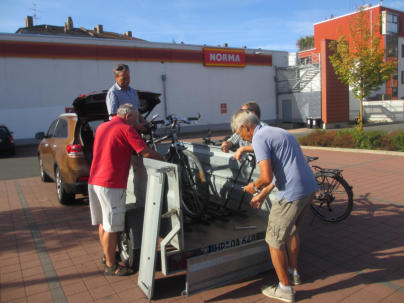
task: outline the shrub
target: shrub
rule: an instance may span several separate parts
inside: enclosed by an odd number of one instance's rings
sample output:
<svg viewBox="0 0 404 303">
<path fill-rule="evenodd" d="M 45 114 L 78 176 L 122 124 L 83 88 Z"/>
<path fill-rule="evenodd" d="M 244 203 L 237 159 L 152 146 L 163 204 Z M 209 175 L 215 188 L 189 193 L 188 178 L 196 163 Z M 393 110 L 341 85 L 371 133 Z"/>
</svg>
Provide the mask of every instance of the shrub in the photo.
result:
<svg viewBox="0 0 404 303">
<path fill-rule="evenodd" d="M 336 147 L 355 148 L 355 140 L 351 133 L 347 132 L 338 132 L 334 139 L 333 145 Z"/>
<path fill-rule="evenodd" d="M 328 132 L 324 130 L 317 130 L 302 138 L 299 138 L 299 143 L 303 145 L 321 146 L 325 147 L 330 146 L 332 146 L 332 142 L 335 135 L 335 131 L 332 131 Z"/>
<path fill-rule="evenodd" d="M 385 132 L 381 131 L 369 131 L 365 132 L 362 132 L 360 136 L 358 136 L 359 142 L 358 140 L 357 145 L 359 145 L 359 148 L 366 149 L 380 149 L 381 145 L 382 139 L 386 134 Z"/>
<path fill-rule="evenodd" d="M 391 138 L 392 146 L 393 144 L 394 149 L 400 151 L 404 151 L 404 131 L 395 131 L 390 134 Z"/>
<path fill-rule="evenodd" d="M 404 151 L 404 131 L 396 131 L 389 134 L 383 131 L 365 131 L 361 132 L 357 129 L 345 129 L 337 131 L 335 130 L 330 131 L 322 130 L 316 130 L 305 137 L 299 138 L 299 144 L 304 145 L 331 147 L 355 148 L 366 149 L 372 149 L 393 150 Z"/>
</svg>

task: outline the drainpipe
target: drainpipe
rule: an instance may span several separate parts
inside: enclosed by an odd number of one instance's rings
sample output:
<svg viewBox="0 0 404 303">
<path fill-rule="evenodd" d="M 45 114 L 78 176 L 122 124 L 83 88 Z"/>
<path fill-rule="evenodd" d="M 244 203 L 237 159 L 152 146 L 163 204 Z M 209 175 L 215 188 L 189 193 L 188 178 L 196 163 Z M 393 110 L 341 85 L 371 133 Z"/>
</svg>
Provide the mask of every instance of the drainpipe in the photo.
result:
<svg viewBox="0 0 404 303">
<path fill-rule="evenodd" d="M 373 41 L 373 12 L 374 11 L 370 10 L 370 27 L 371 37 L 371 41 Z"/>
<path fill-rule="evenodd" d="M 276 107 L 276 123 L 280 122 L 279 121 L 279 106 L 278 89 L 278 84 L 277 80 L 278 70 L 277 66 L 275 64 L 275 74 L 274 79 L 275 85 Z"/>
<path fill-rule="evenodd" d="M 166 78 L 167 78 L 166 74 L 162 74 L 161 77 L 163 85 L 163 97 L 164 113 L 164 119 L 168 116 L 167 109 L 167 104 L 166 87 Z"/>
</svg>

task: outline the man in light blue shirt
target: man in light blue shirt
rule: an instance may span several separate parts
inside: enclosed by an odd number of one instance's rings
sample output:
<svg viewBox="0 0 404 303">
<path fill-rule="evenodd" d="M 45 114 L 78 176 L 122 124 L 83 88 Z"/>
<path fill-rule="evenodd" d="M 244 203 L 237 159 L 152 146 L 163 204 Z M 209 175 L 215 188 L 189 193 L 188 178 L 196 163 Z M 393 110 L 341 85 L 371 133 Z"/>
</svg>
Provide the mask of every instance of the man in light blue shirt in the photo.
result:
<svg viewBox="0 0 404 303">
<path fill-rule="evenodd" d="M 109 90 L 106 97 L 106 103 L 108 112 L 111 117 L 117 114 L 117 110 L 119 106 L 124 104 L 129 103 L 133 105 L 135 109 L 139 111 L 140 103 L 139 98 L 137 93 L 134 89 L 129 86 L 130 80 L 130 74 L 129 67 L 124 64 L 117 64 L 114 69 L 114 73 L 115 83 Z M 135 126 L 134 126 L 136 130 L 143 133 L 147 132 L 147 128 L 145 126 L 148 122 L 139 114 L 139 118 Z"/>
<path fill-rule="evenodd" d="M 260 208 L 265 198 L 275 186 L 279 189 L 277 199 L 273 201 L 268 220 L 268 226 L 266 234 L 266 241 L 269 246 L 272 262 L 280 282 L 278 285 L 266 287 L 261 291 L 267 296 L 289 302 L 293 302 L 295 298 L 295 293 L 291 285 L 301 284 L 300 276 L 297 271 L 297 263 L 300 243 L 298 232 L 302 224 L 302 219 L 312 200 L 314 192 L 318 189 L 318 185 L 297 141 L 290 133 L 280 128 L 260 125 L 258 117 L 250 111 L 240 110 L 232 118 L 232 129 L 240 135 L 243 139 L 252 143 L 260 171 L 260 175 L 258 179 L 244 187 L 244 191 L 254 194 L 258 193 L 251 201 L 252 208 Z"/>
</svg>

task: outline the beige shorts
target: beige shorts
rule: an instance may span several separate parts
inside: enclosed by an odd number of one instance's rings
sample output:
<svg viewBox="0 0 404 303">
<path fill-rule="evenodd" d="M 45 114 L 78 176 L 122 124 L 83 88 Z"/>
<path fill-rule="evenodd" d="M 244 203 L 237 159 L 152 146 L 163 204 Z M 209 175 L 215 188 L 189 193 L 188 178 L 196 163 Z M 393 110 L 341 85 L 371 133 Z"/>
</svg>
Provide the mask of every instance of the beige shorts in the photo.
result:
<svg viewBox="0 0 404 303">
<path fill-rule="evenodd" d="M 313 193 L 303 198 L 287 203 L 285 199 L 279 200 L 275 200 L 271 208 L 268 220 L 268 224 L 265 241 L 272 247 L 279 249 L 283 248 L 290 236 L 299 231 L 303 222 L 303 218 L 313 198 Z"/>
<path fill-rule="evenodd" d="M 92 225 L 97 225 L 102 224 L 104 230 L 108 232 L 117 232 L 124 231 L 126 206 L 125 208 L 126 194 L 126 189 L 110 188 L 88 184 L 88 190 Z"/>
</svg>

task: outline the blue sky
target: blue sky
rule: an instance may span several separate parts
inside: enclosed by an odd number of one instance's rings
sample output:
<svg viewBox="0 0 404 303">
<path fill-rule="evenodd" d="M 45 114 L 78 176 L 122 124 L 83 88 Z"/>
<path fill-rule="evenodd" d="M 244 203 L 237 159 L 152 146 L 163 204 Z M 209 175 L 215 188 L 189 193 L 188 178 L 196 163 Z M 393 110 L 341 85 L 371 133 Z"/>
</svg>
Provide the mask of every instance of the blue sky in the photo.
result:
<svg viewBox="0 0 404 303">
<path fill-rule="evenodd" d="M 37 19 L 35 24 L 63 25 L 68 16 L 72 16 L 75 27 L 84 27 L 90 30 L 98 24 L 102 24 L 105 31 L 111 31 L 121 33 L 130 30 L 134 36 L 150 41 L 172 43 L 172 42 L 201 45 L 205 44 L 214 46 L 228 43 L 229 47 L 237 47 L 260 48 L 274 50 L 296 51 L 296 42 L 300 37 L 313 34 L 313 24 L 324 20 L 332 15 L 339 16 L 355 11 L 359 6 L 366 4 L 376 5 L 380 1 L 370 0 L 366 1 L 360 0 L 294 0 L 170 0 L 125 0 L 111 1 L 97 0 L 0 0 L 0 33 L 13 33 L 19 28 L 24 26 L 24 20 L 27 15 L 33 15 L 35 6 Z M 404 11 L 404 0 L 385 0 L 382 5 Z"/>
</svg>

